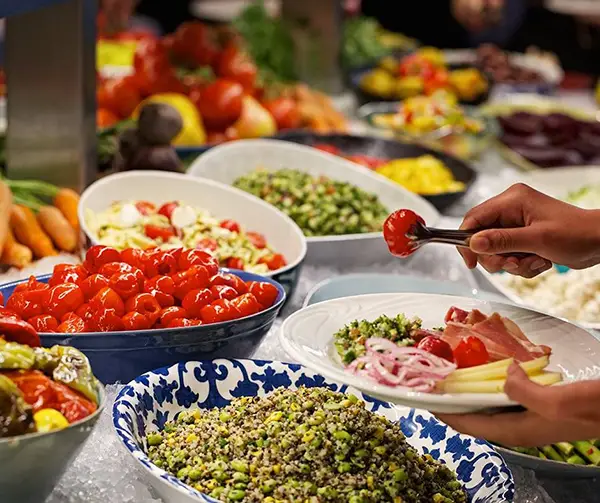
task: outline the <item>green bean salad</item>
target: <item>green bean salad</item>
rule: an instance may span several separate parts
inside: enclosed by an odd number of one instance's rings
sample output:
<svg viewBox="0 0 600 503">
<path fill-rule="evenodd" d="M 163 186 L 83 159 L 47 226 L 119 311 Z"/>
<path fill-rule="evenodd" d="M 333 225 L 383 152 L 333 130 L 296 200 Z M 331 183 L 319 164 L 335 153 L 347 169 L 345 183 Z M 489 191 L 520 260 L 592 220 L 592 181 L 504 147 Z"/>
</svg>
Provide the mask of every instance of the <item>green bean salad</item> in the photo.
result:
<svg viewBox="0 0 600 503">
<path fill-rule="evenodd" d="M 428 455 L 420 456 L 406 441 L 399 425 L 365 409 L 363 402 L 353 395 L 346 395 L 323 388 L 300 388 L 295 391 L 281 388 L 264 397 L 237 397 L 227 407 L 181 412 L 175 421 L 167 423 L 162 431 L 147 434 L 148 454 L 152 462 L 175 475 L 185 483 L 223 502 L 305 502 L 316 503 L 326 501 L 357 503 L 385 502 L 402 503 L 440 503 L 467 502 L 466 493 L 451 471 Z"/>
<path fill-rule="evenodd" d="M 285 169 L 274 171 L 261 169 L 234 180 L 234 186 L 260 198 L 282 210 L 295 221 L 307 237 L 354 234 L 380 231 L 389 212 L 375 194 L 369 193 L 349 183 L 331 180 L 325 177 L 315 177 L 297 170 Z"/>
</svg>

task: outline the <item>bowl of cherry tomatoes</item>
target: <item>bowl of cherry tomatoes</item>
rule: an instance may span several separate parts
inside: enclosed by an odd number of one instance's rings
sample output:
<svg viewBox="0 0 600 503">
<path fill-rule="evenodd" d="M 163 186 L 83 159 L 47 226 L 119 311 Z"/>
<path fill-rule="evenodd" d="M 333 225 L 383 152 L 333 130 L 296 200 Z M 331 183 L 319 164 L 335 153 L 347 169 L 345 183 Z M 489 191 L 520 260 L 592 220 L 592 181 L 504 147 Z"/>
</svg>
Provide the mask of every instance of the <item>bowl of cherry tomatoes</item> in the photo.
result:
<svg viewBox="0 0 600 503">
<path fill-rule="evenodd" d="M 44 346 L 64 345 L 73 346 L 87 355 L 99 380 L 104 383 L 126 382 L 147 371 L 182 361 L 221 358 L 245 358 L 251 355 L 272 326 L 286 298 L 285 289 L 273 279 L 244 271 L 219 269 L 217 260 L 209 253 L 196 249 L 148 250 L 128 249 L 121 251 L 96 244 L 89 249 L 82 265 L 62 264 L 56 266 L 52 274 L 6 284 L 0 288 L 0 294 L 5 300 L 5 306 L 36 329 Z"/>
</svg>

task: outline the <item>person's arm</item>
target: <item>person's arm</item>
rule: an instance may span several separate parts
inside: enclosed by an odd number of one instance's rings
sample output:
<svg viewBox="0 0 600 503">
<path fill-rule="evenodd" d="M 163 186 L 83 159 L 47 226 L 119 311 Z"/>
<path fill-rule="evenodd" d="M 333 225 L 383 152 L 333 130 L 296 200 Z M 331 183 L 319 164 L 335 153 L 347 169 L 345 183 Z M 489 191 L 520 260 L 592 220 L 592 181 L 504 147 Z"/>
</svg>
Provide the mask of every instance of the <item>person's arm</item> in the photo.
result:
<svg viewBox="0 0 600 503">
<path fill-rule="evenodd" d="M 550 268 L 553 263 L 567 266 L 574 269 L 583 269 L 600 263 L 600 210 L 584 210 L 553 198 L 522 184 L 516 184 L 506 191 L 474 208 L 467 213 L 461 226 L 462 230 L 488 229 L 477 233 L 471 238 L 468 249 L 459 249 L 467 266 L 472 269 L 479 263 L 487 270 L 493 273 L 503 270 L 509 273 L 526 277 L 533 277 Z M 504 255 L 517 252 L 530 253 L 530 257 L 521 259 Z"/>
</svg>

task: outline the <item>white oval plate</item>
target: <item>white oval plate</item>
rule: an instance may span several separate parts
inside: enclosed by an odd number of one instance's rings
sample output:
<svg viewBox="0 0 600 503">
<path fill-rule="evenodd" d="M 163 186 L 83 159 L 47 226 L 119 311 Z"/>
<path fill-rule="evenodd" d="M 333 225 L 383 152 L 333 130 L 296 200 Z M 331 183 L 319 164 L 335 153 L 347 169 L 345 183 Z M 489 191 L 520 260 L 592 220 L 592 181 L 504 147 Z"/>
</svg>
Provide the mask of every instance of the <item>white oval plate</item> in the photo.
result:
<svg viewBox="0 0 600 503">
<path fill-rule="evenodd" d="M 284 255 L 288 263 L 284 268 L 265 274 L 267 276 L 283 273 L 296 267 L 305 257 L 307 248 L 306 240 L 301 230 L 289 217 L 272 206 L 240 190 L 211 180 L 191 178 L 181 174 L 155 171 L 132 171 L 107 176 L 89 186 L 82 194 L 78 208 L 78 215 L 82 229 L 93 244 L 98 244 L 98 238 L 89 228 L 85 218 L 87 208 L 97 213 L 104 211 L 115 201 L 134 200 L 144 200 L 159 205 L 172 200 L 178 200 L 207 210 L 217 218 L 233 219 L 240 223 L 243 228 L 262 233 L 274 250 Z"/>
<path fill-rule="evenodd" d="M 239 177 L 252 172 L 261 167 L 271 170 L 287 168 L 308 173 L 314 176 L 324 176 L 355 185 L 366 191 L 375 193 L 390 212 L 400 208 L 409 208 L 422 216 L 428 224 L 435 225 L 440 215 L 434 207 L 424 199 L 404 189 L 398 185 L 353 163 L 311 147 L 278 140 L 256 139 L 258 140 L 242 140 L 216 147 L 201 156 L 190 166 L 188 173 L 195 177 L 203 177 L 230 185 Z M 380 232 L 335 236 L 307 237 L 308 249 L 307 260 L 317 265 L 332 264 L 342 267 L 358 267 L 392 259 Z"/>
<path fill-rule="evenodd" d="M 322 302 L 296 312 L 284 321 L 280 333 L 280 340 L 284 349 L 298 362 L 327 377 L 355 387 L 368 394 L 393 403 L 441 413 L 467 413 L 489 408 L 516 406 L 504 393 L 490 394 L 439 394 L 416 392 L 404 387 L 389 387 L 349 373 L 342 366 L 333 344 L 333 335 L 345 325 L 356 319 L 372 320 L 383 314 L 394 316 L 402 312 L 410 317 L 417 316 L 422 319 L 424 327 L 443 326 L 445 313 L 453 306 L 468 310 L 476 308 L 487 314 L 498 312 L 514 321 L 533 343 L 549 345 L 553 350 L 550 368 L 561 371 L 566 381 L 600 378 L 600 342 L 584 329 L 544 314 L 503 303 L 463 297 L 429 294 L 404 293 L 354 296 Z"/>
</svg>

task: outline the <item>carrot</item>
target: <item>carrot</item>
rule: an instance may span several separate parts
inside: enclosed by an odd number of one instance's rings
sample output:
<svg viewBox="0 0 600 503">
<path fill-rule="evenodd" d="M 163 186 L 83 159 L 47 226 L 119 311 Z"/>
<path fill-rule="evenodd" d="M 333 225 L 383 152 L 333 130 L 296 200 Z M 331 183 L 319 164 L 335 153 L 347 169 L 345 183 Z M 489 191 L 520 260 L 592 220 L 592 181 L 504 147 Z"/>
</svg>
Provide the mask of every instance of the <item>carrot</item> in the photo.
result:
<svg viewBox="0 0 600 503">
<path fill-rule="evenodd" d="M 12 267 L 22 268 L 28 265 L 32 262 L 33 255 L 31 250 L 26 246 L 21 244 L 16 241 L 10 227 L 7 231 L 7 235 L 4 248 L 0 260 L 1 263 L 8 265 Z"/>
<path fill-rule="evenodd" d="M 42 228 L 52 240 L 59 250 L 68 252 L 72 252 L 77 248 L 78 242 L 78 238 L 77 233 L 64 216 L 59 209 L 53 206 L 43 206 L 39 211 L 37 215 L 37 220 Z"/>
<path fill-rule="evenodd" d="M 61 212 L 69 223 L 78 234 L 79 232 L 78 208 L 79 200 L 79 195 L 71 189 L 65 188 L 61 188 L 53 199 L 53 203 Z"/>
<path fill-rule="evenodd" d="M 10 220 L 11 228 L 17 240 L 31 249 L 34 255 L 39 258 L 57 254 L 52 242 L 39 225 L 34 213 L 30 208 L 20 205 L 13 205 L 12 207 Z"/>
<path fill-rule="evenodd" d="M 12 193 L 7 184 L 0 180 L 0 255 L 1 255 L 7 239 L 7 235 L 10 227 L 10 215 L 12 203 Z"/>
</svg>

